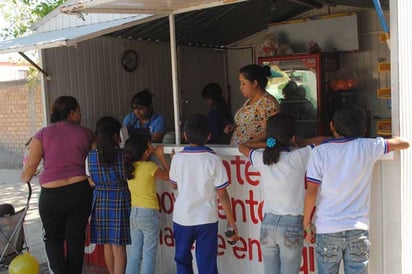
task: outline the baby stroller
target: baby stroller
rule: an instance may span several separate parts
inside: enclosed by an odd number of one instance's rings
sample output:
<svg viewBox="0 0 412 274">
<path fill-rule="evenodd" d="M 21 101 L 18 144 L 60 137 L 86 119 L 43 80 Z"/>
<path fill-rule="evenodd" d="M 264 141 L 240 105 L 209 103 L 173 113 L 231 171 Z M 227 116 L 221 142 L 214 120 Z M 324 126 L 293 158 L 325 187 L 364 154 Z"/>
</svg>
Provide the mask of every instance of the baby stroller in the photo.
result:
<svg viewBox="0 0 412 274">
<path fill-rule="evenodd" d="M 26 214 L 29 208 L 29 202 L 32 194 L 32 190 L 29 182 L 27 183 L 28 191 L 28 195 L 26 204 L 25 208 L 24 208 L 17 212 L 15 212 L 14 207 L 10 204 L 1 204 L 0 207 L 0 270 L 7 268 L 10 263 L 17 255 L 21 254 L 23 250 L 28 250 L 28 248 L 24 233 L 23 224 Z"/>
</svg>

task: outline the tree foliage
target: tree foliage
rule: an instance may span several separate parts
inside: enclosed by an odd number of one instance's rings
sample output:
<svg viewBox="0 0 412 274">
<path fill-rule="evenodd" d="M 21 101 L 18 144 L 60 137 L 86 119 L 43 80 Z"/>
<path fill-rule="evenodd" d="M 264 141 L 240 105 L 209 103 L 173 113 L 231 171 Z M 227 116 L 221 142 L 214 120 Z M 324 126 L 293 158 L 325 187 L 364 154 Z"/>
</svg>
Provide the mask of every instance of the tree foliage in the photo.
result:
<svg viewBox="0 0 412 274">
<path fill-rule="evenodd" d="M 30 28 L 31 25 L 46 15 L 66 0 L 0 0 L 0 10 L 2 13 L 3 18 L 7 25 L 2 27 L 0 31 L 0 37 L 3 39 L 10 39 L 22 36 L 28 34 L 32 32 Z"/>
</svg>

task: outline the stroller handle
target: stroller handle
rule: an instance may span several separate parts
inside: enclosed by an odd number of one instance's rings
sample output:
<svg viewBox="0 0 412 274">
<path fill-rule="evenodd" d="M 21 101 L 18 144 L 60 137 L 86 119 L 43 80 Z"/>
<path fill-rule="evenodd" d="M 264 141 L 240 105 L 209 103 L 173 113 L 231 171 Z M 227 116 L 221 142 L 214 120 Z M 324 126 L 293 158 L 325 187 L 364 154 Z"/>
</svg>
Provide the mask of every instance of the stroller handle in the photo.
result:
<svg viewBox="0 0 412 274">
<path fill-rule="evenodd" d="M 28 182 L 27 180 L 26 184 L 28 189 L 28 193 L 27 204 L 28 205 L 32 195 L 32 188 L 29 180 Z"/>
</svg>

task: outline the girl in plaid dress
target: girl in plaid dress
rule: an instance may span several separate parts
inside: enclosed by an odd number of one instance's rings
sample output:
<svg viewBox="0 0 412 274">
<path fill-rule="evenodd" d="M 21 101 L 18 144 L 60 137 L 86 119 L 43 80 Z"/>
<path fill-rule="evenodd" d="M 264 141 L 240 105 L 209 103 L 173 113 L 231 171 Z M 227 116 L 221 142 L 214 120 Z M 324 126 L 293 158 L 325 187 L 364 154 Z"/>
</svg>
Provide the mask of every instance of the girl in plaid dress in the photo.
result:
<svg viewBox="0 0 412 274">
<path fill-rule="evenodd" d="M 131 243 L 129 219 L 130 211 L 130 193 L 128 189 L 123 151 L 118 146 L 120 139 L 119 135 L 121 126 L 120 122 L 114 118 L 110 117 L 101 117 L 97 123 L 96 128 L 96 149 L 91 150 L 88 155 L 87 162 L 87 167 L 90 183 L 94 185 L 93 200 L 92 205 L 90 225 L 91 233 L 91 243 L 104 244 L 104 254 L 106 264 L 110 273 L 124 273 L 126 265 L 126 245 Z"/>
</svg>

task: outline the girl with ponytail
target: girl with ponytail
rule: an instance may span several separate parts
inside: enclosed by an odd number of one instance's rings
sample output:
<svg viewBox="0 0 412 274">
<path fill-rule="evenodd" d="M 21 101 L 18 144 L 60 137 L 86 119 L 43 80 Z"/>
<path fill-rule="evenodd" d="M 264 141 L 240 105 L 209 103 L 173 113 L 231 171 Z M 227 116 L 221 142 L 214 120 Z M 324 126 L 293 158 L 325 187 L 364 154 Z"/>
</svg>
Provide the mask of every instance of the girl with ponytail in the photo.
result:
<svg viewBox="0 0 412 274">
<path fill-rule="evenodd" d="M 133 136 L 126 141 L 125 147 L 126 163 L 128 178 L 128 184 L 131 194 L 131 199 L 132 205 L 130 217 L 131 244 L 127 248 L 127 261 L 126 274 L 154 274 L 156 270 L 156 257 L 159 238 L 160 225 L 159 220 L 159 205 L 156 190 L 156 179 L 162 180 L 167 183 L 169 182 L 169 165 L 166 160 L 163 147 L 159 146 L 153 147 L 150 140 L 151 138 L 149 134 L 139 134 Z M 152 155 L 156 156 L 161 167 L 150 160 Z"/>
<path fill-rule="evenodd" d="M 113 117 L 103 117 L 98 120 L 96 127 L 96 149 L 91 150 L 88 155 L 86 162 L 86 170 L 91 185 L 94 185 L 93 198 L 90 221 L 91 243 L 100 244 L 104 245 L 104 254 L 105 260 L 109 273 L 119 274 L 125 273 L 126 263 L 126 245 L 131 243 L 129 219 L 130 211 L 130 194 L 127 183 L 127 177 L 123 150 L 119 148 L 121 123 Z"/>
<path fill-rule="evenodd" d="M 295 121 L 293 117 L 280 113 L 268 118 L 266 128 L 266 142 L 248 142 L 239 145 L 239 151 L 249 159 L 251 163 L 261 174 L 260 181 L 264 203 L 264 217 L 260 231 L 260 235 L 265 273 L 283 273 L 298 274 L 300 270 L 303 241 L 303 217 L 305 182 L 304 182 L 306 166 L 311 153 L 311 146 L 300 148 L 295 148 Z"/>
</svg>

